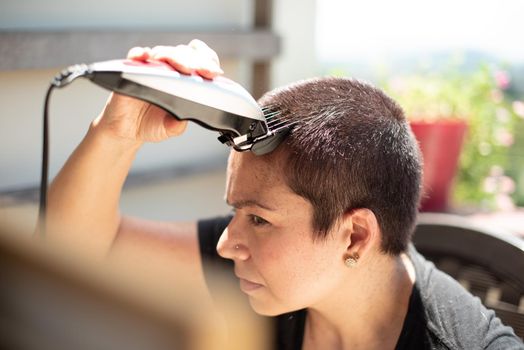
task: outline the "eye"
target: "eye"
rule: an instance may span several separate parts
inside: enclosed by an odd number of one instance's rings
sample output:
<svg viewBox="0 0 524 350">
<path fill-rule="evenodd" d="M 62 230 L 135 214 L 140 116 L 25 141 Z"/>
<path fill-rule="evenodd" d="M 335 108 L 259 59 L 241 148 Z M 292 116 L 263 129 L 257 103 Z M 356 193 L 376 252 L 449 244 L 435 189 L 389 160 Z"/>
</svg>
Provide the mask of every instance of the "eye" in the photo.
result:
<svg viewBox="0 0 524 350">
<path fill-rule="evenodd" d="M 259 216 L 255 215 L 249 215 L 251 223 L 255 226 L 259 226 L 268 225 L 269 223 L 268 221 L 264 219 Z"/>
</svg>

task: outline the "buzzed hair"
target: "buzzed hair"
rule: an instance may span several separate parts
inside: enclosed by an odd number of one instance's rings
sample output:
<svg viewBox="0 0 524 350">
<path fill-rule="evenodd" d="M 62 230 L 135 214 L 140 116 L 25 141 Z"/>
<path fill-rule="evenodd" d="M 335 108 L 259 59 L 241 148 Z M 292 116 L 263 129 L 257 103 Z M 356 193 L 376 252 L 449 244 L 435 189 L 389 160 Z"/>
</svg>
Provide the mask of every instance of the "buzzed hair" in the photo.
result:
<svg viewBox="0 0 524 350">
<path fill-rule="evenodd" d="M 381 248 L 384 253 L 399 254 L 406 250 L 415 225 L 420 197 L 422 169 L 420 152 L 403 112 L 399 105 L 380 90 L 366 83 L 354 79 L 334 78 L 319 78 L 300 82 L 270 92 L 262 97 L 258 103 L 279 113 L 278 118 L 293 124 L 287 136 L 275 153 L 283 153 L 285 158 L 283 173 L 287 184 L 294 192 L 311 202 L 314 208 L 313 222 L 316 238 L 325 237 L 336 221 L 342 214 L 357 208 L 368 208 L 376 215 L 382 234 Z"/>
</svg>

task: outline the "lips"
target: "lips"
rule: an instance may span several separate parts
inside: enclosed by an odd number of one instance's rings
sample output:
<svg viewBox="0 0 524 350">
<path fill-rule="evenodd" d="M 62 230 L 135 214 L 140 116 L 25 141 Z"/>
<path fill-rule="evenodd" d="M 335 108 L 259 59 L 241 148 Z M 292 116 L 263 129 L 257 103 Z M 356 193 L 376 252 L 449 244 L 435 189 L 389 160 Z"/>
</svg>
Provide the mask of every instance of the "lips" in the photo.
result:
<svg viewBox="0 0 524 350">
<path fill-rule="evenodd" d="M 258 283 L 252 280 L 248 279 L 244 277 L 248 273 L 241 273 L 240 269 L 239 267 L 235 265 L 235 272 L 234 270 L 235 275 L 239 280 L 240 289 L 245 293 L 248 293 L 253 292 L 263 287 L 263 284 Z"/>
<path fill-rule="evenodd" d="M 264 286 L 262 285 L 239 277 L 240 287 L 241 290 L 246 293 L 252 292 Z"/>
</svg>

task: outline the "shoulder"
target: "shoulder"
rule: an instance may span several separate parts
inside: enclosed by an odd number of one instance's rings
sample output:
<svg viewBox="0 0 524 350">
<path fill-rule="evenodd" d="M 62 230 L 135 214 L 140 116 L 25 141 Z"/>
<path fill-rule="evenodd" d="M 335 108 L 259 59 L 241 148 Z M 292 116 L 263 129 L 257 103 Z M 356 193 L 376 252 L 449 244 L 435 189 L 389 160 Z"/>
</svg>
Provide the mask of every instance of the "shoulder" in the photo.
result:
<svg viewBox="0 0 524 350">
<path fill-rule="evenodd" d="M 421 303 L 426 321 L 428 330 L 434 338 L 451 349 L 524 349 L 523 345 L 515 335 L 510 327 L 504 326 L 493 310 L 487 309 L 481 302 L 479 298 L 475 297 L 466 290 L 453 278 L 439 270 L 430 262 L 426 260 L 411 246 L 408 253 L 415 267 L 417 280 L 416 285 L 420 293 Z"/>
</svg>

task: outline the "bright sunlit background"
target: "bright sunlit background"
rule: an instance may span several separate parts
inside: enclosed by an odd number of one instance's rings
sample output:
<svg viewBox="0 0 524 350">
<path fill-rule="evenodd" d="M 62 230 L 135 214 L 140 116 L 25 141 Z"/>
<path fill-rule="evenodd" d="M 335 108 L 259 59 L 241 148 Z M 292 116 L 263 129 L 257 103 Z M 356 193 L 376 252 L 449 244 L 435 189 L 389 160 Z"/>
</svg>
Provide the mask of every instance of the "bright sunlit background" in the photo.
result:
<svg viewBox="0 0 524 350">
<path fill-rule="evenodd" d="M 316 55 L 321 66 L 337 63 L 349 67 L 354 62 L 367 66 L 390 64 L 394 60 L 409 60 L 413 63 L 425 60 L 432 60 L 447 54 L 459 53 L 476 55 L 487 59 L 521 65 L 524 61 L 524 45 L 522 19 L 524 12 L 524 2 L 517 0 L 485 1 L 455 1 L 451 0 L 431 1 L 406 0 L 392 1 L 376 0 L 362 1 L 323 0 L 316 2 Z"/>
</svg>

